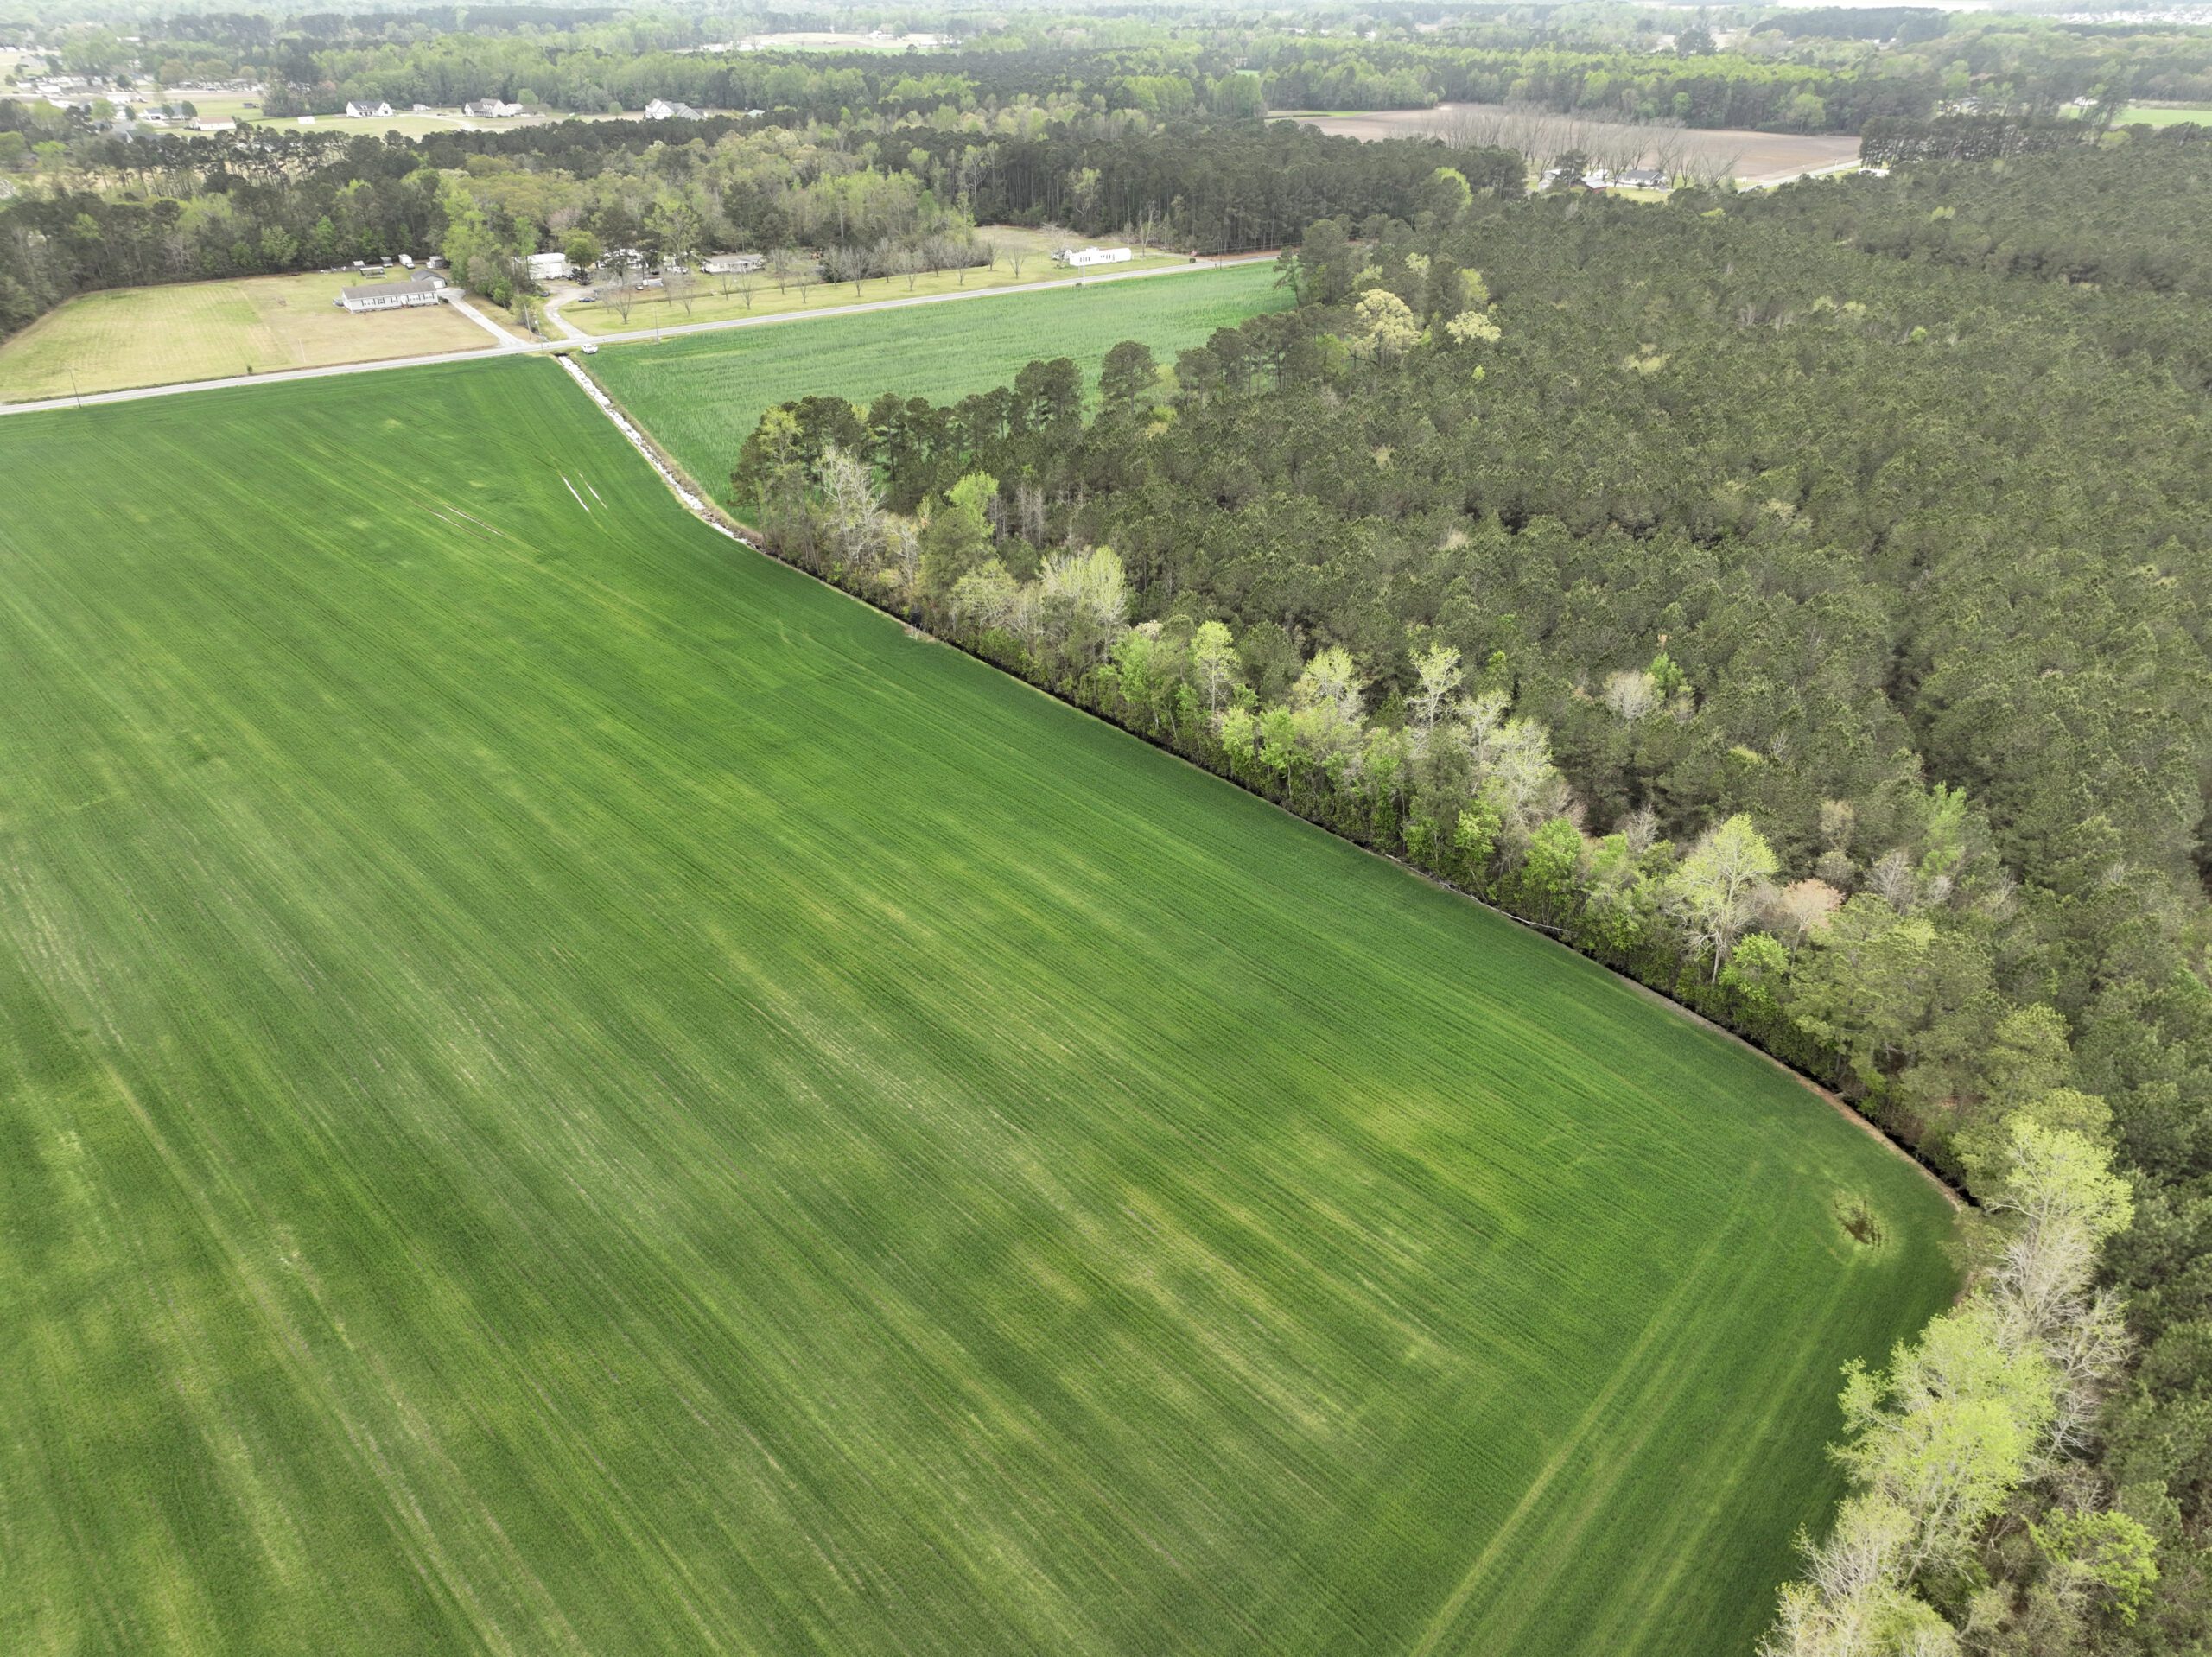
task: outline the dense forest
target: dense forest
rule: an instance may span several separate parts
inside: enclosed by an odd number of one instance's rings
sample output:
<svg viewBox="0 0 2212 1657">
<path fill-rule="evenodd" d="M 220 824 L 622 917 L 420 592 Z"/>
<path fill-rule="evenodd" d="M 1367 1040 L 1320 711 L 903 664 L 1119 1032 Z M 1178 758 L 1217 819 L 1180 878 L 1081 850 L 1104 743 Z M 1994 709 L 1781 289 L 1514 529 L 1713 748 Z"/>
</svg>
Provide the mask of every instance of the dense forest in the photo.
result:
<svg viewBox="0 0 2212 1657">
<path fill-rule="evenodd" d="M 568 247 L 800 249 L 837 267 L 979 255 L 976 225 L 1061 224 L 1082 236 L 1128 235 L 1210 254 L 1279 246 L 1318 218 L 1417 217 L 1420 183 L 1441 161 L 1481 192 L 1508 194 L 1545 155 L 1353 143 L 1267 128 L 1269 109 L 1399 107 L 1461 99 L 1670 126 L 1863 131 L 1872 162 L 1981 160 L 2066 150 L 2101 134 L 2126 99 L 2212 86 L 2212 52 L 2184 29 L 2098 29 L 1881 8 L 1847 22 L 1824 10 L 1765 14 L 1740 35 L 1632 7 L 1498 8 L 1447 17 L 1415 8 L 1370 19 L 1318 12 L 1311 29 L 1264 19 L 1021 14 L 974 22 L 954 48 L 933 53 L 719 51 L 700 15 L 494 8 L 454 33 L 449 7 L 354 14 L 181 13 L 120 27 L 54 26 L 41 42 L 46 67 L 114 80 L 115 99 L 67 111 L 22 99 L 0 104 L 0 334 L 81 291 L 122 284 L 275 273 L 438 251 L 494 300 L 512 298 L 520 255 Z M 620 113 L 662 97 L 716 112 L 700 121 L 568 123 L 370 142 L 271 128 L 191 137 L 120 122 L 132 71 L 161 85 L 262 79 L 266 111 L 335 111 L 357 97 L 442 106 L 493 96 L 540 110 Z"/>
<path fill-rule="evenodd" d="M 1062 222 L 1079 235 L 1137 230 L 1150 238 L 1210 253 L 1278 246 L 1317 217 L 1341 212 L 1414 216 L 1440 156 L 1485 186 L 1517 191 L 1525 165 L 1507 149 L 1446 150 L 1428 142 L 1360 143 L 1292 125 L 1192 121 L 1155 128 L 1146 117 L 1071 115 L 1056 122 L 1031 109 L 1001 123 L 921 126 L 855 135 L 840 127 L 800 130 L 737 120 L 582 123 L 408 138 L 253 133 L 220 137 L 81 136 L 73 155 L 83 181 L 0 200 L 0 336 L 75 294 L 108 287 L 289 271 L 442 251 L 472 286 L 505 303 L 519 255 L 565 246 L 578 231 L 600 247 L 640 246 L 654 256 L 719 248 L 850 250 L 969 240 L 976 224 Z M 34 105 L 0 102 L 0 139 L 60 146 Z"/>
<path fill-rule="evenodd" d="M 1712 1015 L 1831 1084 L 1994 1214 L 1975 1296 L 1846 1397 L 1854 1495 L 1785 1603 L 1778 1652 L 1974 1650 L 2185 1652 L 2211 1636 L 2212 1340 L 2212 1026 L 2204 837 L 2212 769 L 2210 319 L 2193 298 L 2212 149 L 2141 136 L 2061 157 L 1794 187 L 1760 200 L 1681 190 L 1664 207 L 1468 190 L 1445 175 L 1416 215 L 1317 223 L 1282 266 L 1300 302 L 1160 365 L 1134 343 L 1111 353 L 1092 403 L 1065 361 L 953 405 L 809 398 L 770 412 L 738 455 L 735 497 L 783 554 L 1325 824 L 1459 885 Z M 2109 225 L 2109 279 L 2071 278 L 2058 251 Z"/>
</svg>

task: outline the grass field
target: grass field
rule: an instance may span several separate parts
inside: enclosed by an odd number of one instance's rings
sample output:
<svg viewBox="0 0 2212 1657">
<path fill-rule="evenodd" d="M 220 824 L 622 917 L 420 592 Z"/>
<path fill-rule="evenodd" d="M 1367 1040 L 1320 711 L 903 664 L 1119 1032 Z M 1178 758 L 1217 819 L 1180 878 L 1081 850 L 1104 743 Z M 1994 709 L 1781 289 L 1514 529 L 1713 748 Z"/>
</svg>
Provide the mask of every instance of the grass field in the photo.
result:
<svg viewBox="0 0 2212 1657">
<path fill-rule="evenodd" d="M 2212 106 L 2171 105 L 2131 105 L 2123 107 L 2113 124 L 2116 127 L 2139 124 L 2158 127 L 2190 124 L 2212 125 Z M 2078 118 L 2082 112 L 2069 106 L 2060 112 L 2068 118 Z"/>
<path fill-rule="evenodd" d="M 399 110 L 388 117 L 349 118 L 340 115 L 318 115 L 309 126 L 301 126 L 296 117 L 270 117 L 264 111 L 257 98 L 250 100 L 246 93 L 181 92 L 170 95 L 175 102 L 191 102 L 198 115 L 204 117 L 228 117 L 245 124 L 280 130 L 381 136 L 385 131 L 397 130 L 412 137 L 464 129 L 474 124 L 463 120 L 455 111 L 422 116 Z"/>
<path fill-rule="evenodd" d="M 937 398 L 956 397 L 1006 384 L 1034 358 L 1065 355 L 1076 359 L 1091 381 L 1106 351 L 1124 339 L 1141 340 L 1164 361 L 1205 340 L 1215 329 L 1288 303 L 1271 265 L 1262 263 L 1143 280 L 1002 296 L 612 346 L 581 363 L 638 418 L 692 477 L 721 498 L 739 448 L 768 407 L 808 394 L 838 395 L 866 403 L 886 390 Z"/>
<path fill-rule="evenodd" d="M 484 331 L 442 305 L 373 314 L 350 314 L 334 303 L 338 290 L 359 276 L 316 274 L 114 289 L 73 299 L 0 345 L 0 401 L 18 402 L 126 388 L 481 348 L 491 342 Z"/>
<path fill-rule="evenodd" d="M 1047 238 L 1036 231 L 994 225 L 980 232 L 997 247 L 1020 243 L 1026 255 L 1019 276 L 1003 256 L 989 268 L 966 271 L 916 275 L 911 283 L 903 276 L 865 280 L 857 293 L 851 283 L 788 287 L 782 291 L 764 274 L 752 278 L 750 296 L 741 291 L 723 292 L 724 280 L 709 275 L 698 277 L 689 309 L 660 289 L 637 294 L 626 321 L 614 306 L 607 302 L 570 303 L 562 312 L 581 331 L 601 335 L 656 327 L 815 311 L 836 306 L 1012 287 L 1066 279 L 1074 274 L 1052 264 Z M 1141 253 L 1125 264 L 1107 268 L 1113 274 L 1187 265 L 1188 255 Z"/>
<path fill-rule="evenodd" d="M 1745 1652 L 1791 1565 L 1789 1536 L 1830 1502 L 1838 1365 L 1912 1330 L 1950 1294 L 1945 1203 L 1918 1173 L 1767 1063 L 1556 948 L 696 526 L 554 365 L 533 358 L 261 387 L 0 420 L 0 703 L 10 709 L 0 881 L 0 1527 L 7 1540 L 0 1650 L 50 1652 L 1682 1653 Z M 1840 1197 L 1864 1198 L 1885 1236 L 1864 1247 L 1838 1222 Z"/>
<path fill-rule="evenodd" d="M 2190 124 L 2212 126 L 2212 107 L 2202 106 L 2135 105 L 2125 108 L 2115 124 L 2120 125 L 2141 124 L 2157 127 Z"/>
</svg>

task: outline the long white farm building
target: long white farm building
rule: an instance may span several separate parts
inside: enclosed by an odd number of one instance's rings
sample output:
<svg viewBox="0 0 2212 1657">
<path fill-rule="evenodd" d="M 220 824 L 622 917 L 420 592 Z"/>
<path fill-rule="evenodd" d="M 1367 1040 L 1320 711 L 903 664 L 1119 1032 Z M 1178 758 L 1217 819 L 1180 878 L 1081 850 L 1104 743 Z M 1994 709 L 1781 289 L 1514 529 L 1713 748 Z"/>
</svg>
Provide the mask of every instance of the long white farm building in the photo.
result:
<svg viewBox="0 0 2212 1657">
<path fill-rule="evenodd" d="M 428 272 L 404 281 L 343 287 L 337 301 L 347 311 L 356 313 L 437 303 L 447 284 L 442 277 Z"/>
</svg>

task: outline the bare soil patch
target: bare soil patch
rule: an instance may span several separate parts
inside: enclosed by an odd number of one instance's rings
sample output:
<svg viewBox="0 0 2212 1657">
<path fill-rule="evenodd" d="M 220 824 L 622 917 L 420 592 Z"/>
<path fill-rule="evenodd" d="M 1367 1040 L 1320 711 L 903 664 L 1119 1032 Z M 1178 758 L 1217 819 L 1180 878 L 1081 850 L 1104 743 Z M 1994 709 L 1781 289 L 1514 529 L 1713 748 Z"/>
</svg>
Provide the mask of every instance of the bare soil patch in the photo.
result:
<svg viewBox="0 0 2212 1657">
<path fill-rule="evenodd" d="M 1509 105 L 1447 103 L 1431 108 L 1303 118 L 1324 132 L 1369 140 L 1427 136 L 1462 144 L 1497 144 L 1522 149 L 1539 168 L 1568 149 L 1582 151 L 1595 165 L 1660 166 L 1695 174 L 1731 175 L 1747 182 L 1771 182 L 1849 162 L 1859 156 L 1859 139 L 1853 135 L 1789 135 L 1730 129 L 1711 130 L 1607 120 Z"/>
</svg>

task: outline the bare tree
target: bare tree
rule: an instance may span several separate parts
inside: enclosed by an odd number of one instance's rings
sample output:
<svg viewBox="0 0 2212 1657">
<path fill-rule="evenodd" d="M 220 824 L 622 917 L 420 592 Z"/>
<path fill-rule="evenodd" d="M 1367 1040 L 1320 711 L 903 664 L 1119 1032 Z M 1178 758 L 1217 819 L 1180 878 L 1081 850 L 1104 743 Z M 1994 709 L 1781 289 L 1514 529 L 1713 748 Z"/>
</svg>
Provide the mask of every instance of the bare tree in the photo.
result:
<svg viewBox="0 0 2212 1657">
<path fill-rule="evenodd" d="M 1046 524 L 1046 502 L 1042 486 L 1033 481 L 1025 480 L 1017 485 L 1013 520 L 1018 527 L 1016 531 L 1033 544 L 1041 545 L 1044 542 Z"/>
<path fill-rule="evenodd" d="M 600 287 L 601 296 L 615 309 L 621 321 L 627 325 L 639 294 L 639 278 L 635 271 L 626 263 L 617 267 Z"/>
<path fill-rule="evenodd" d="M 687 318 L 691 314 L 696 287 L 696 278 L 688 270 L 681 270 L 671 268 L 664 271 L 663 280 L 665 298 L 681 306 Z"/>
<path fill-rule="evenodd" d="M 832 446 L 824 452 L 821 463 L 820 509 L 823 536 L 837 561 L 850 567 L 868 568 L 874 566 L 884 550 L 884 519 L 880 492 L 870 466 Z"/>
</svg>

